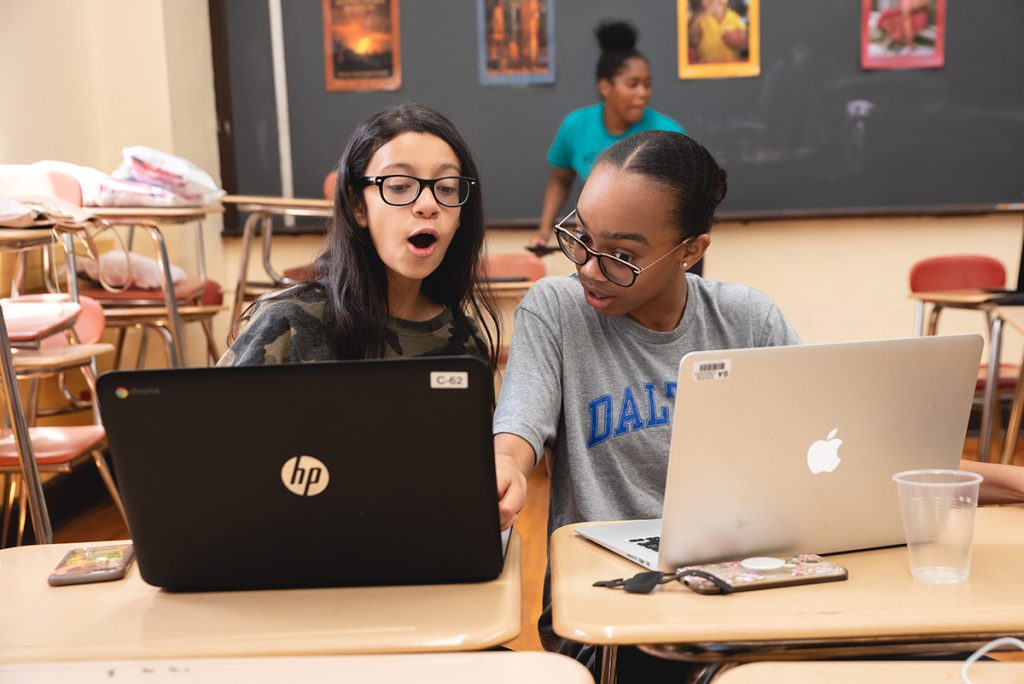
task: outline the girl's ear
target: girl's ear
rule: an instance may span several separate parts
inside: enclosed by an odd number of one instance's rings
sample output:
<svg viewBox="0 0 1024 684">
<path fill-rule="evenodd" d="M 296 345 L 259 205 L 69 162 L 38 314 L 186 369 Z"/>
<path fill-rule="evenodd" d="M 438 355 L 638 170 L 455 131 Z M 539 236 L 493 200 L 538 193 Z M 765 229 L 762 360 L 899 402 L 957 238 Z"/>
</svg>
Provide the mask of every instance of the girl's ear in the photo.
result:
<svg viewBox="0 0 1024 684">
<path fill-rule="evenodd" d="M 602 99 L 606 99 L 610 93 L 612 89 L 612 82 L 608 79 L 599 79 L 598 84 L 599 92 L 602 98 Z"/>
<path fill-rule="evenodd" d="M 710 235 L 706 234 L 702 234 L 683 247 L 680 261 L 680 265 L 683 270 L 688 270 L 698 262 L 704 255 L 710 245 Z"/>
<path fill-rule="evenodd" d="M 353 204 L 353 215 L 359 227 L 364 229 L 368 228 L 368 219 L 366 205 L 362 198 L 358 198 Z"/>
</svg>

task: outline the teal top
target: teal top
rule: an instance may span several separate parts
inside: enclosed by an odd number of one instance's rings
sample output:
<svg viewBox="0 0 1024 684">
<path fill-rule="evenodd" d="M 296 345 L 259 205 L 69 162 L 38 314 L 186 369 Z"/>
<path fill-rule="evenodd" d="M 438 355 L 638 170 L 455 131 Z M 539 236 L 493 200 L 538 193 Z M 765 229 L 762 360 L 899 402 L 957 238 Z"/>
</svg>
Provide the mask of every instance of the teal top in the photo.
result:
<svg viewBox="0 0 1024 684">
<path fill-rule="evenodd" d="M 662 130 L 683 133 L 687 133 L 675 120 L 647 107 L 641 120 L 619 135 L 612 135 L 605 126 L 603 116 L 604 103 L 600 103 L 570 112 L 564 119 L 547 154 L 547 160 L 552 166 L 575 171 L 581 182 L 585 181 L 598 157 L 609 147 L 626 137 L 639 132 L 651 130 Z"/>
</svg>

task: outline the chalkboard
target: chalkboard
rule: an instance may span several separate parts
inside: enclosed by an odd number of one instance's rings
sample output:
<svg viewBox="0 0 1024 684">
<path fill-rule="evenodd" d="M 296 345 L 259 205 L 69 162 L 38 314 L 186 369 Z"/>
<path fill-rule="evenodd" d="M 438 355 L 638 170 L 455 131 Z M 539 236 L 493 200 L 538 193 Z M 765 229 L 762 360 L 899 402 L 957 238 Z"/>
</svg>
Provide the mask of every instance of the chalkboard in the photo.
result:
<svg viewBox="0 0 1024 684">
<path fill-rule="evenodd" d="M 945 68 L 899 71 L 865 71 L 860 68 L 860 0 L 763 0 L 760 77 L 680 81 L 677 76 L 676 3 L 671 0 L 554 0 L 557 72 L 554 86 L 484 87 L 478 81 L 476 0 L 401 0 L 402 88 L 394 92 L 328 93 L 325 88 L 320 0 L 282 0 L 284 41 L 295 195 L 316 197 L 353 127 L 372 112 L 404 100 L 420 100 L 444 112 L 457 124 L 477 156 L 489 222 L 533 221 L 539 214 L 543 189 L 550 171 L 544 156 L 564 114 L 597 101 L 595 66 L 599 52 L 592 28 L 603 18 L 629 18 L 641 32 L 638 48 L 650 58 L 654 80 L 653 108 L 672 116 L 711 150 L 730 175 L 730 191 L 721 209 L 725 218 L 995 211 L 1024 200 L 1024 11 L 1021 0 L 948 1 Z M 279 194 L 280 185 L 267 3 L 226 0 L 231 92 L 238 194 Z"/>
</svg>

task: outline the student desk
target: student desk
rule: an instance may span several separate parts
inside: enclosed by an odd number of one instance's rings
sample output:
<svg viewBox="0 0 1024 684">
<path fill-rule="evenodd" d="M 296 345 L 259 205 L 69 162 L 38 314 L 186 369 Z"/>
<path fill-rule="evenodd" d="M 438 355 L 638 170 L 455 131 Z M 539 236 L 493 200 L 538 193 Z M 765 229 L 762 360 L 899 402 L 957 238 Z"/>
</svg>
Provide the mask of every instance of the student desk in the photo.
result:
<svg viewBox="0 0 1024 684">
<path fill-rule="evenodd" d="M 305 684 L 335 684 L 339 682 L 372 682 L 382 684 L 407 684 L 414 681 L 423 684 L 522 684 L 526 682 L 556 682 L 560 684 L 593 684 L 593 679 L 583 666 L 568 657 L 548 653 L 507 651 L 433 654 L 300 657 L 226 658 L 174 660 L 140 660 L 0 665 L 0 681 L 52 684 L 107 682 L 113 679 L 118 682 L 152 684 L 171 682 L 182 684 L 219 684 L 223 682 L 272 682 L 295 681 Z"/>
<path fill-rule="evenodd" d="M 238 211 L 249 213 L 243 227 L 239 272 L 231 318 L 232 322 L 238 319 L 249 288 L 253 287 L 268 288 L 281 288 L 294 282 L 278 273 L 273 267 L 270 260 L 273 234 L 273 216 L 300 216 L 309 217 L 330 218 L 333 214 L 333 201 L 328 199 L 309 199 L 276 197 L 270 196 L 228 195 L 222 198 L 222 202 L 237 205 Z M 262 239 L 262 268 L 270 282 L 250 281 L 248 275 L 250 250 L 257 226 L 260 227 Z"/>
<path fill-rule="evenodd" d="M 594 581 L 629 576 L 642 568 L 574 534 L 575 524 L 554 531 L 550 546 L 554 631 L 573 641 L 605 645 L 605 662 L 613 661 L 617 645 L 642 645 L 644 651 L 660 656 L 706 664 L 704 677 L 722 663 L 780 659 L 816 659 L 855 655 L 918 653 L 970 652 L 997 636 L 1024 636 L 1024 506 L 986 507 L 977 512 L 971 577 L 966 584 L 941 586 L 916 583 L 910 574 L 906 547 L 900 547 L 838 555 L 830 558 L 850 570 L 847 581 L 738 593 L 726 596 L 699 595 L 677 583 L 665 584 L 650 596 L 591 586 Z M 612 668 L 604 668 L 601 681 L 613 681 Z"/>
<path fill-rule="evenodd" d="M 988 312 L 990 321 L 990 350 L 989 369 L 998 369 L 1001 355 L 1001 342 L 1002 320 L 994 313 L 997 306 L 993 301 L 1004 295 L 977 289 L 956 291 L 924 292 L 911 293 L 910 297 L 915 301 L 915 335 L 935 334 L 937 308 L 948 308 L 971 309 Z M 978 460 L 989 462 L 993 436 L 994 408 L 997 396 L 996 382 L 987 382 L 985 388 L 982 409 L 982 419 L 979 441 Z M 924 319 L 924 309 L 927 304 L 934 306 L 931 318 L 926 327 Z"/>
<path fill-rule="evenodd" d="M 174 368 L 188 366 L 185 355 L 183 327 L 170 270 L 170 262 L 164 237 L 160 227 L 164 225 L 180 225 L 192 223 L 196 224 L 196 256 L 198 277 L 206 281 L 205 253 L 202 229 L 202 221 L 208 214 L 224 212 L 221 206 L 194 206 L 190 207 L 85 207 L 89 212 L 113 225 L 123 225 L 142 228 L 149 234 L 157 249 L 157 255 L 164 278 L 162 285 L 165 306 L 173 340 L 172 344 L 173 352 L 171 364 Z M 131 252 L 132 242 L 130 237 L 126 247 Z"/>
<path fill-rule="evenodd" d="M 1001 462 L 1005 464 L 1011 464 L 1014 460 L 1022 419 L 1024 415 L 1024 359 L 1021 363 L 1021 375 L 1017 382 L 1014 398 L 1003 447 Z M 993 328 L 997 327 L 995 321 L 1004 322 L 1024 335 L 1024 306 L 1001 306 L 996 309 L 993 321 Z"/>
<path fill-rule="evenodd" d="M 500 644 L 517 636 L 521 626 L 521 537 L 515 532 L 510 539 L 503 574 L 491 582 L 466 584 L 188 593 L 169 593 L 143 583 L 135 566 L 124 580 L 104 583 L 50 587 L 46 578 L 68 550 L 80 543 L 0 549 L 0 664 L 52 661 L 173 658 L 322 655 L 476 650 Z"/>
<path fill-rule="evenodd" d="M 753 663 L 732 669 L 723 674 L 715 681 L 719 684 L 816 684 L 823 681 L 832 684 L 861 684 L 868 681 L 877 684 L 905 684 L 909 682 L 928 682 L 940 684 L 962 684 L 960 673 L 962 661 L 923 662 L 895 661 L 876 661 L 869 662 Z M 974 662 L 968 673 L 975 684 L 1007 684 L 1024 681 L 1024 662 Z"/>
</svg>

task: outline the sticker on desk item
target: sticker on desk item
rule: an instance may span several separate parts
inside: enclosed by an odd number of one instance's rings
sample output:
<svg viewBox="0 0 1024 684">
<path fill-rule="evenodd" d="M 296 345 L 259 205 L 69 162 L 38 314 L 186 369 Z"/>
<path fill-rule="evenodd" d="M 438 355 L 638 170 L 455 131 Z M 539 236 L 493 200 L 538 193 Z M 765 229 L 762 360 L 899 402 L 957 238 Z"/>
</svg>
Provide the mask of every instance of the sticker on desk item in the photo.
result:
<svg viewBox="0 0 1024 684">
<path fill-rule="evenodd" d="M 703 361 L 695 363 L 693 367 L 693 381 L 719 380 L 725 380 L 730 377 L 731 369 L 731 360 L 727 359 L 715 360 Z"/>
<path fill-rule="evenodd" d="M 469 383 L 468 372 L 430 372 L 430 387 L 433 389 L 467 389 Z"/>
</svg>

